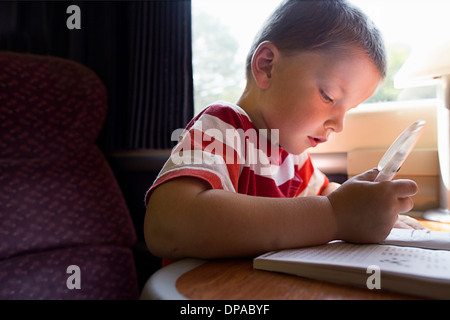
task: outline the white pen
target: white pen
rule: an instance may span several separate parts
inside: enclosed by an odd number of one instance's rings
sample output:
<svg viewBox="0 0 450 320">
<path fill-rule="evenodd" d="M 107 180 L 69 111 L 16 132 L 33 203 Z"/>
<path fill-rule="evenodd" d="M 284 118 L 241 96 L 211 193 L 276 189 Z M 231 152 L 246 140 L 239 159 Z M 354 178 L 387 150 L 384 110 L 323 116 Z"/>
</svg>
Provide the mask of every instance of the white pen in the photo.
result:
<svg viewBox="0 0 450 320">
<path fill-rule="evenodd" d="M 378 165 L 379 173 L 374 181 L 378 182 L 391 180 L 395 176 L 414 147 L 421 134 L 426 123 L 423 119 L 415 122 L 402 132 L 389 148 L 381 159 Z"/>
</svg>

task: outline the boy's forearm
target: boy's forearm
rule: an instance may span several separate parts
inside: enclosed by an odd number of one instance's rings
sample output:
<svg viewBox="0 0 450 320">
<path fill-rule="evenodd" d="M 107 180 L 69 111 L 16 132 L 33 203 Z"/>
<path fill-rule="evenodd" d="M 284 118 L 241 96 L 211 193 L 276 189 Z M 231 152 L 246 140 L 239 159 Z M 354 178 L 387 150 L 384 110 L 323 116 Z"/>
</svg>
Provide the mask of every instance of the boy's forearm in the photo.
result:
<svg viewBox="0 0 450 320">
<path fill-rule="evenodd" d="M 219 190 L 205 190 L 203 183 L 199 181 L 195 184 L 190 181 L 177 181 L 166 183 L 155 190 L 150 201 L 145 224 L 146 239 L 150 249 L 156 254 L 168 258 L 196 257 L 203 258 L 253 256 L 267 251 L 285 248 L 322 244 L 334 239 L 337 226 L 332 207 L 326 197 L 315 197 L 288 199 L 255 197 Z"/>
<path fill-rule="evenodd" d="M 273 250 L 322 244 L 334 239 L 336 225 L 331 205 L 326 197 L 290 198 L 275 198 L 255 197 L 216 190 L 211 190 L 200 195 L 201 200 L 199 203 L 208 207 L 216 203 L 220 206 L 215 212 L 224 222 L 216 225 L 217 231 L 214 241 L 219 245 L 223 239 L 222 247 L 228 251 L 223 253 L 232 256 L 238 252 L 238 256 L 252 256 Z M 208 247 L 204 249 L 211 249 L 210 254 L 214 255 L 217 248 Z M 221 227 L 228 223 L 229 233 Z M 234 216 L 229 220 L 230 211 Z M 220 235 L 223 229 L 225 236 Z"/>
</svg>

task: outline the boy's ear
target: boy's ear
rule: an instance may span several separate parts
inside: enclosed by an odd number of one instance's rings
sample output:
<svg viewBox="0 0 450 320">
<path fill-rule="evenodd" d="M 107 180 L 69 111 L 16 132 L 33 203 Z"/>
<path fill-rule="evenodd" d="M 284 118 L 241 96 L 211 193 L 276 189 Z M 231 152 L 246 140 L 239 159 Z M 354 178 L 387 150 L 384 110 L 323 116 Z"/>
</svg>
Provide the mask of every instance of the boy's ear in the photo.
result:
<svg viewBox="0 0 450 320">
<path fill-rule="evenodd" d="M 272 42 L 268 41 L 263 41 L 258 47 L 253 56 L 252 61 L 252 72 L 256 83 L 260 88 L 264 90 L 269 88 L 271 83 L 273 70 L 274 65 L 278 58 L 279 52 L 276 46 Z"/>
</svg>

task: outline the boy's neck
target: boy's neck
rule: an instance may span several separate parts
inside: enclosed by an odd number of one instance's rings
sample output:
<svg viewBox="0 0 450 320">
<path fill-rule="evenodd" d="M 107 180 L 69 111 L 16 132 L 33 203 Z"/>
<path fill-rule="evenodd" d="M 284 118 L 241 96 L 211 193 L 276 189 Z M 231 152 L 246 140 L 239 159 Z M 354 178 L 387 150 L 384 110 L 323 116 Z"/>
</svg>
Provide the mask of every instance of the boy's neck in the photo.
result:
<svg viewBox="0 0 450 320">
<path fill-rule="evenodd" d="M 260 102 L 258 93 L 253 89 L 251 84 L 247 83 L 247 85 L 244 91 L 241 96 L 238 100 L 236 104 L 238 105 L 247 113 L 256 129 L 269 129 L 265 121 L 260 112 Z"/>
</svg>

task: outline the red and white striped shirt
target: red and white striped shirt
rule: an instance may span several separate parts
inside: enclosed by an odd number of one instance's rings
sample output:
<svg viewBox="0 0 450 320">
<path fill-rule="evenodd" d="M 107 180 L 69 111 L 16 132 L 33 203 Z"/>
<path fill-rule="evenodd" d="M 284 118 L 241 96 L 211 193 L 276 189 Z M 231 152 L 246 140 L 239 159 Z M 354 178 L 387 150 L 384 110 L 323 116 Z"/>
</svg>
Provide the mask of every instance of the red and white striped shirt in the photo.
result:
<svg viewBox="0 0 450 320">
<path fill-rule="evenodd" d="M 267 138 L 267 130 L 257 130 L 244 110 L 238 106 L 228 103 L 220 102 L 207 107 L 187 125 L 180 137 L 177 146 L 173 149 L 170 157 L 159 174 L 146 196 L 147 204 L 151 193 L 154 189 L 163 183 L 176 178 L 189 176 L 201 179 L 208 183 L 212 189 L 220 189 L 254 196 L 275 197 L 293 197 L 318 195 L 328 185 L 329 181 L 325 175 L 313 166 L 309 155 L 305 152 L 299 155 L 290 154 L 272 141 L 277 141 L 274 131 L 270 133 L 271 139 Z"/>
</svg>

